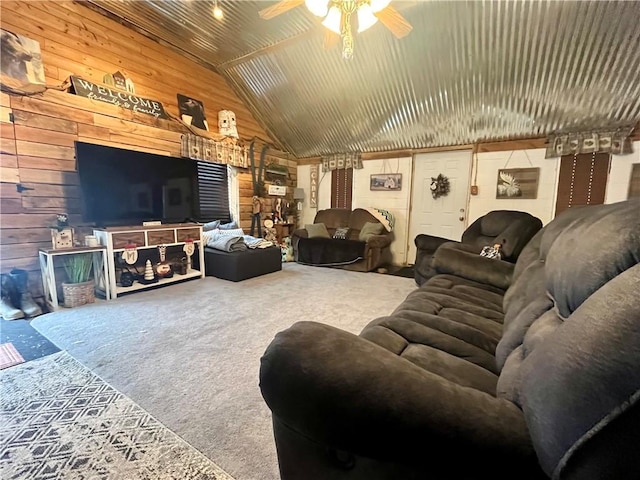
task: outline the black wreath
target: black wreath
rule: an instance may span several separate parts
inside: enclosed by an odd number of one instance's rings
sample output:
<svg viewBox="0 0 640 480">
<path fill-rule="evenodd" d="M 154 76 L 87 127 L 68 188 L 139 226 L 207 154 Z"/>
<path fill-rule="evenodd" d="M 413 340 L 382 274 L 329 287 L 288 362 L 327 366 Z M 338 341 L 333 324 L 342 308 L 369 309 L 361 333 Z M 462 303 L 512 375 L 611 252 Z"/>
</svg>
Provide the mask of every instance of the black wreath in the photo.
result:
<svg viewBox="0 0 640 480">
<path fill-rule="evenodd" d="M 442 196 L 446 196 L 450 191 L 450 185 L 448 177 L 439 174 L 436 178 L 431 177 L 431 188 L 432 198 L 436 199 Z"/>
</svg>

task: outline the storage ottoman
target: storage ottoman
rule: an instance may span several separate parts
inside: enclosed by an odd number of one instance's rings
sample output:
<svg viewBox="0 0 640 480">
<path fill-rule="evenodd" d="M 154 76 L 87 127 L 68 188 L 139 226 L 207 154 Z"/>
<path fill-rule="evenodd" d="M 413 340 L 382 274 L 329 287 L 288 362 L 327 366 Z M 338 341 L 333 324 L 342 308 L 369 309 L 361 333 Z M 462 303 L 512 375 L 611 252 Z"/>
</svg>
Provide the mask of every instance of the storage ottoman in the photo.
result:
<svg viewBox="0 0 640 480">
<path fill-rule="evenodd" d="M 282 269 L 282 256 L 280 247 L 271 247 L 260 249 L 249 249 L 244 251 L 232 252 L 227 252 L 207 247 L 204 248 L 205 257 L 205 276 L 213 276 L 235 282 L 278 271 Z"/>
</svg>

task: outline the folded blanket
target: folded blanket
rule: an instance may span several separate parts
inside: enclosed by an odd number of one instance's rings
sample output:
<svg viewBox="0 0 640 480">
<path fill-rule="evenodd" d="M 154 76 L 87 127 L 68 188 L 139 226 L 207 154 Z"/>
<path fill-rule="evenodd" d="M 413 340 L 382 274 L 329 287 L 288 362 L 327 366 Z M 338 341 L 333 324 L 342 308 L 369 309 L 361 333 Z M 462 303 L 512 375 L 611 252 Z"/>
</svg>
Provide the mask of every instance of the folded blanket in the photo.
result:
<svg viewBox="0 0 640 480">
<path fill-rule="evenodd" d="M 206 246 L 226 252 L 243 251 L 247 249 L 247 246 L 242 236 L 222 234 L 216 230 L 202 233 L 205 241 Z"/>
<path fill-rule="evenodd" d="M 259 248 L 266 248 L 272 246 L 274 246 L 274 242 L 265 240 L 266 239 L 251 236 L 249 235 L 244 235 L 243 238 L 245 243 L 248 247 L 252 249 Z"/>
</svg>

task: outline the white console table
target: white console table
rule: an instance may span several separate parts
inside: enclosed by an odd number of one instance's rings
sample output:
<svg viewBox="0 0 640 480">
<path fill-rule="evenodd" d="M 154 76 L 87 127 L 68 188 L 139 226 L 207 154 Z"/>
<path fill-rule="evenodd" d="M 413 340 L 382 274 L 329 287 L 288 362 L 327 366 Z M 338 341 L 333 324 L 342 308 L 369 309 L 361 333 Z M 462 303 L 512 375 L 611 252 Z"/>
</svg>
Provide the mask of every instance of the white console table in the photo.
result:
<svg viewBox="0 0 640 480">
<path fill-rule="evenodd" d="M 96 290 L 103 291 L 107 300 L 110 300 L 110 291 L 108 287 L 110 280 L 110 276 L 107 264 L 107 249 L 101 246 L 99 247 L 79 247 L 63 249 L 39 249 L 39 256 L 43 286 L 43 291 L 46 303 L 51 311 L 59 310 L 61 307 L 59 303 L 57 290 L 55 258 L 71 255 L 84 254 L 89 253 L 93 254 L 93 276 Z"/>
<path fill-rule="evenodd" d="M 204 278 L 205 274 L 204 251 L 202 240 L 202 226 L 197 224 L 185 223 L 148 226 L 109 227 L 101 229 L 96 229 L 92 232 L 98 239 L 101 245 L 106 247 L 109 278 L 109 293 L 112 298 L 116 298 L 120 294 L 152 288 L 194 278 Z M 183 275 L 175 273 L 171 278 L 162 278 L 152 284 L 135 283 L 128 287 L 119 285 L 116 276 L 116 255 L 120 255 L 125 249 L 126 245 L 135 244 L 137 250 L 156 249 L 160 246 L 184 246 L 187 240 L 193 240 L 195 248 L 194 256 L 198 254 L 199 262 L 199 269 L 191 268 Z"/>
</svg>

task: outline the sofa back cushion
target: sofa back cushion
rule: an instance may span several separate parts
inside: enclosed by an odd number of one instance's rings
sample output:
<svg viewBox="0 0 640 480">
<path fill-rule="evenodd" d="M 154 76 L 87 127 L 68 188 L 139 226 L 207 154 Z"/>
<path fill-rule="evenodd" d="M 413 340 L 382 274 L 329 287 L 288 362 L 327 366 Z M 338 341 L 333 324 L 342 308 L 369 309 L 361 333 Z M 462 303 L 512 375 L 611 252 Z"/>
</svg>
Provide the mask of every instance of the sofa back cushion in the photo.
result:
<svg viewBox="0 0 640 480">
<path fill-rule="evenodd" d="M 496 395 L 509 399 L 523 408 L 534 446 L 544 469 L 550 476 L 565 468 L 583 468 L 575 463 L 586 447 L 596 449 L 587 456 L 594 462 L 605 462 L 600 452 L 589 439 L 601 429 L 616 441 L 622 432 L 616 428 L 618 415 L 629 415 L 640 422 L 636 397 L 640 388 L 640 296 L 636 293 L 640 287 L 640 199 L 614 204 L 570 209 L 559 216 L 536 235 L 520 256 L 514 271 L 514 280 L 504 299 L 505 318 L 502 337 L 495 353 L 500 372 Z M 637 456 L 629 456 L 639 463 Z"/>
<path fill-rule="evenodd" d="M 351 209 L 331 208 L 318 211 L 314 219 L 314 223 L 325 223 L 330 235 L 334 233 L 336 228 L 349 226 L 349 219 L 351 215 Z"/>
<path fill-rule="evenodd" d="M 348 222 L 349 230 L 349 234 L 348 238 L 354 240 L 360 240 L 360 231 L 362 230 L 366 223 L 371 223 L 383 225 L 373 215 L 366 210 L 361 208 L 357 208 L 352 211 Z M 388 233 L 382 227 L 381 233 Z"/>
</svg>

